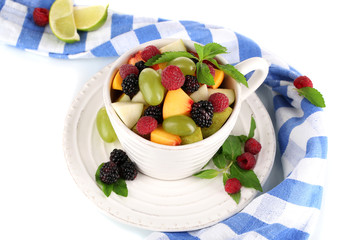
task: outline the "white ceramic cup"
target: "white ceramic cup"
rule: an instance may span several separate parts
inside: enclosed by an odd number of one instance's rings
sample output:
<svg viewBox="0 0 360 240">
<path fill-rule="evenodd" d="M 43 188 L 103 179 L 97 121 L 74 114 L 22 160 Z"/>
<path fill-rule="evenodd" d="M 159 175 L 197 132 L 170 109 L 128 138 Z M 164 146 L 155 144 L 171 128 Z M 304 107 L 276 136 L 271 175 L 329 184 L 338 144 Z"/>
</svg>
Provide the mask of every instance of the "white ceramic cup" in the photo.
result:
<svg viewBox="0 0 360 240">
<path fill-rule="evenodd" d="M 151 177 L 163 180 L 176 180 L 188 177 L 199 171 L 213 156 L 222 145 L 229 135 L 233 128 L 240 112 L 242 101 L 257 89 L 265 79 L 268 73 L 268 63 L 264 59 L 257 57 L 248 59 L 234 66 L 244 75 L 250 72 L 254 71 L 248 82 L 248 88 L 229 77 L 224 80 L 225 88 L 231 88 L 235 90 L 235 101 L 232 113 L 222 128 L 211 136 L 198 142 L 186 145 L 174 146 L 161 145 L 150 141 L 136 134 L 122 122 L 111 105 L 111 99 L 110 92 L 113 78 L 121 65 L 126 64 L 130 56 L 149 45 L 154 45 L 159 48 L 176 40 L 174 39 L 161 39 L 148 42 L 140 45 L 128 51 L 119 57 L 113 64 L 104 84 L 103 93 L 104 103 L 112 125 L 122 146 L 132 161 L 136 163 L 139 170 L 143 173 Z M 188 50 L 195 51 L 194 42 L 189 40 L 183 40 Z M 221 55 L 216 57 L 220 64 L 227 64 L 227 62 Z"/>
</svg>

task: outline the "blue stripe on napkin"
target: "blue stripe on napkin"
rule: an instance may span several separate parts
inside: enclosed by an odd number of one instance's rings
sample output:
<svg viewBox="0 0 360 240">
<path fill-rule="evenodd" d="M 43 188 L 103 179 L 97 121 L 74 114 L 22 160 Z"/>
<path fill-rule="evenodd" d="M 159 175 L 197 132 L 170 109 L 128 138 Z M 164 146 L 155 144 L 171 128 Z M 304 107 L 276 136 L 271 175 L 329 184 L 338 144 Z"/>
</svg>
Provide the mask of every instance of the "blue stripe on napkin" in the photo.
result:
<svg viewBox="0 0 360 240">
<path fill-rule="evenodd" d="M 111 38 L 113 38 L 124 33 L 128 32 L 132 30 L 133 22 L 133 16 L 129 15 L 121 14 L 114 13 L 111 18 L 112 23 L 111 28 Z"/>
<path fill-rule="evenodd" d="M 213 42 L 212 37 L 212 35 L 209 29 L 205 28 L 205 25 L 194 21 L 180 21 L 180 22 L 185 28 L 189 36 L 192 41 L 198 42 L 205 45 L 206 44 L 212 42 Z"/>
<path fill-rule="evenodd" d="M 138 39 L 140 44 L 153 40 L 160 39 L 161 37 L 161 36 L 155 25 L 147 25 L 149 26 L 142 27 L 134 30 L 135 33 Z"/>
</svg>

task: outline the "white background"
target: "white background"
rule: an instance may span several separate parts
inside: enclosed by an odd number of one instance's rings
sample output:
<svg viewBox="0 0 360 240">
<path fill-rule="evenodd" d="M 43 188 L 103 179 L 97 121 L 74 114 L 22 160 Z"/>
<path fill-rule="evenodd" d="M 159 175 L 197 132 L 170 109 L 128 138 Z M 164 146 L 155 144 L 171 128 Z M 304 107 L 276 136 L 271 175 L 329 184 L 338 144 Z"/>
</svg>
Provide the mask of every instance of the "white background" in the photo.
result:
<svg viewBox="0 0 360 240">
<path fill-rule="evenodd" d="M 324 192 L 323 205 L 319 223 L 311 239 L 354 239 L 357 233 L 358 223 L 349 218 L 359 214 L 358 174 L 360 165 L 357 153 L 358 146 L 359 124 L 355 115 L 358 111 L 360 48 L 359 26 L 360 20 L 356 1 L 227 1 L 155 1 L 83 0 L 75 3 L 92 5 L 102 3 L 110 3 L 110 8 L 122 13 L 179 20 L 193 20 L 227 27 L 254 40 L 262 47 L 269 50 L 312 79 L 315 87 L 323 93 L 327 106 L 325 110 L 326 117 L 324 123 L 328 131 L 329 142 L 327 180 Z M 66 114 L 73 99 L 85 82 L 98 71 L 116 59 L 110 58 L 79 60 L 61 60 L 44 57 L 0 44 L 0 98 L 1 110 L 0 125 L 1 193 L 0 218 L 1 224 L 0 239 L 25 239 L 29 238 L 46 239 L 143 239 L 150 232 L 119 223 L 107 217 L 79 190 L 68 171 L 63 154 L 62 145 L 62 133 Z"/>
</svg>

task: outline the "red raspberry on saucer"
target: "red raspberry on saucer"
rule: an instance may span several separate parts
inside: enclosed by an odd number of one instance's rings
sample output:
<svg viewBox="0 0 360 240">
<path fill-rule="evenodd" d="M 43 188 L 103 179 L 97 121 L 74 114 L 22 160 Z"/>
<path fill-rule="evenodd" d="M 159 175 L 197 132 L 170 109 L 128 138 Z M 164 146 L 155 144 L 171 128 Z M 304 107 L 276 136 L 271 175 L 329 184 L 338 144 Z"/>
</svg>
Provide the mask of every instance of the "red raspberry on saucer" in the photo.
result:
<svg viewBox="0 0 360 240">
<path fill-rule="evenodd" d="M 225 191 L 230 194 L 232 194 L 236 193 L 240 191 L 241 185 L 240 181 L 236 178 L 231 178 L 227 180 L 225 184 Z"/>
<path fill-rule="evenodd" d="M 294 81 L 294 86 L 298 89 L 300 89 L 304 87 L 311 87 L 312 89 L 313 85 L 313 84 L 311 80 L 306 76 L 301 76 L 297 77 Z"/>
<path fill-rule="evenodd" d="M 125 79 L 128 75 L 133 74 L 138 75 L 139 73 L 139 71 L 137 67 L 133 65 L 129 64 L 126 64 L 122 65 L 119 69 L 119 73 L 122 79 Z"/>
<path fill-rule="evenodd" d="M 148 116 L 144 116 L 140 118 L 137 123 L 136 128 L 139 134 L 144 135 L 150 134 L 151 132 L 157 128 L 158 123 L 156 119 L 152 117 Z"/>
<path fill-rule="evenodd" d="M 35 23 L 39 26 L 46 26 L 49 22 L 49 10 L 45 8 L 35 8 L 33 12 L 33 19 Z"/>
<path fill-rule="evenodd" d="M 239 166 L 241 168 L 245 170 L 249 170 L 253 168 L 254 168 L 255 164 L 256 164 L 256 160 L 253 154 L 249 153 L 250 152 L 245 152 L 236 158 L 237 163 Z"/>
<path fill-rule="evenodd" d="M 225 110 L 229 105 L 229 100 L 227 96 L 225 94 L 221 93 L 215 93 L 211 94 L 208 100 L 210 102 L 211 102 L 214 108 L 214 112 L 221 112 Z"/>
<path fill-rule="evenodd" d="M 248 152 L 254 155 L 258 154 L 260 151 L 262 147 L 260 143 L 255 139 L 253 138 L 248 139 L 245 143 L 245 147 L 244 148 L 245 152 Z"/>
<path fill-rule="evenodd" d="M 145 62 L 151 58 L 159 54 L 161 54 L 159 50 L 156 46 L 152 45 L 148 45 L 150 46 L 145 47 L 143 51 L 141 53 L 141 57 Z"/>
<path fill-rule="evenodd" d="M 168 90 L 174 90 L 178 89 L 183 86 L 183 85 L 185 81 L 185 77 L 178 66 L 173 65 L 169 65 L 162 71 L 161 78 L 161 82 L 164 87 Z"/>
</svg>

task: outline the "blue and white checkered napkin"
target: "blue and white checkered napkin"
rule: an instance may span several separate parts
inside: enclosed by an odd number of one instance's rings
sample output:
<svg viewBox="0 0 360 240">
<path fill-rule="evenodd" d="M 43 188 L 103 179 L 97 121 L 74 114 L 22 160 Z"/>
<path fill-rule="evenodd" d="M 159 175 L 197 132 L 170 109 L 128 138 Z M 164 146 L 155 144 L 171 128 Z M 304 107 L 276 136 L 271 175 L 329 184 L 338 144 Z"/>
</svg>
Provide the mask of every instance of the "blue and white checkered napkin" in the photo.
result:
<svg viewBox="0 0 360 240">
<path fill-rule="evenodd" d="M 95 32 L 80 32 L 81 41 L 73 44 L 67 44 L 60 41 L 53 35 L 49 27 L 39 27 L 34 24 L 32 18 L 33 7 L 42 7 L 49 8 L 53 1 L 45 0 L 38 1 L 22 0 L 13 1 L 7 0 L 0 0 L 0 41 L 13 46 L 40 54 L 58 58 L 84 58 L 118 56 L 134 46 L 151 40 L 163 38 L 175 38 L 190 39 L 205 44 L 211 42 L 217 42 L 227 47 L 230 54 L 224 56 L 230 63 L 234 64 L 251 57 L 261 56 L 267 59 L 271 65 L 269 73 L 265 83 L 273 93 L 273 100 L 275 115 L 275 123 L 279 147 L 285 178 L 278 186 L 254 199 L 250 204 L 239 213 L 213 226 L 197 231 L 177 233 L 153 233 L 147 238 L 152 240 L 157 239 L 269 239 L 307 239 L 314 229 L 321 208 L 327 151 L 327 141 L 322 124 L 323 113 L 321 109 L 312 105 L 309 101 L 300 96 L 294 90 L 293 81 L 300 73 L 280 61 L 274 56 L 266 52 L 251 40 L 228 29 L 216 26 L 212 26 L 192 21 L 170 21 L 163 19 L 145 18 L 122 14 L 109 11 L 108 19 L 104 26 Z"/>
</svg>

